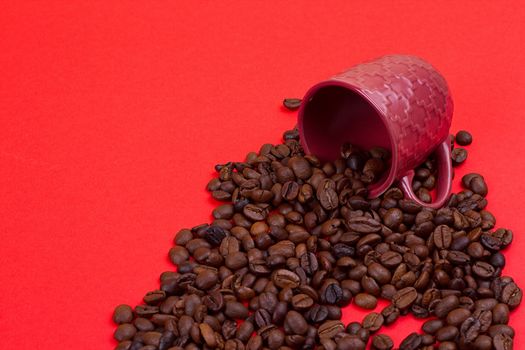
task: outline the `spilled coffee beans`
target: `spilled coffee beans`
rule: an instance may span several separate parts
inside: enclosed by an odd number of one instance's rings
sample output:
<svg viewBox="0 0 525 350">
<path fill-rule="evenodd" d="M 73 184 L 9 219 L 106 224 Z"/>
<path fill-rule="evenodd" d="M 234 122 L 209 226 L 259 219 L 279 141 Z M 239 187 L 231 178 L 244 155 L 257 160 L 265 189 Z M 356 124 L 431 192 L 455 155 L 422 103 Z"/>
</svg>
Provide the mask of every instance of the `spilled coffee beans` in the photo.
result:
<svg viewBox="0 0 525 350">
<path fill-rule="evenodd" d="M 388 169 L 390 158 L 388 150 L 375 148 L 365 151 L 349 144 L 343 145 L 340 158 L 333 162 L 323 163 L 313 155 L 305 155 L 300 145 L 298 130 L 284 132 L 282 144 L 265 144 L 256 152 L 249 152 L 244 161 L 216 165 L 217 176 L 206 185 L 212 197 L 221 202 L 213 211 L 213 221 L 178 231 L 168 255 L 177 270 L 161 273 L 159 289 L 145 293 L 144 303 L 133 308 L 126 305 L 117 306 L 113 315 L 118 350 L 195 350 L 199 349 L 244 350 L 283 349 L 364 350 L 369 343 L 375 350 L 391 350 L 395 344 L 382 328 L 410 313 L 419 318 L 430 318 L 423 323 L 422 331 L 409 334 L 399 345 L 399 350 L 434 349 L 512 349 L 515 332 L 508 324 L 511 312 L 521 303 L 522 291 L 511 277 L 501 275 L 506 260 L 502 252 L 513 240 L 513 231 L 496 227 L 496 218 L 486 209 L 488 188 L 483 177 L 475 173 L 465 175 L 461 180 L 464 190 L 452 195 L 445 206 L 436 210 L 423 207 L 404 197 L 401 189 L 394 185 L 379 198 L 367 199 L 367 185 L 377 181 Z M 430 157 L 415 170 L 413 189 L 423 201 L 431 201 L 437 180 L 435 159 Z M 345 326 L 341 321 L 341 308 L 352 303 L 364 309 L 376 309 L 378 297 L 391 302 L 379 312 L 371 312 L 360 322 L 353 322 Z M 465 162 L 467 151 L 456 147 L 451 154 L 455 165 Z M 472 142 L 471 134 L 461 130 L 454 138 L 463 147 Z M 286 108 L 297 109 L 302 101 L 298 99 L 286 99 L 283 103 Z"/>
</svg>

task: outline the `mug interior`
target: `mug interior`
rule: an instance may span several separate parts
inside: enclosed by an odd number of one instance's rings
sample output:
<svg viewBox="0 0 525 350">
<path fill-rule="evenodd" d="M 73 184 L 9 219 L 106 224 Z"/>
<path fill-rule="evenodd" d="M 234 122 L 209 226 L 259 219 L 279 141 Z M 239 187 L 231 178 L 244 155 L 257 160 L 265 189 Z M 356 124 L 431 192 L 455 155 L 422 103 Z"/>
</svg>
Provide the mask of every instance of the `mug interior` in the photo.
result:
<svg viewBox="0 0 525 350">
<path fill-rule="evenodd" d="M 369 101 L 358 93 L 346 86 L 334 85 L 332 81 L 324 84 L 320 84 L 312 88 L 306 95 L 299 113 L 299 129 L 303 146 L 306 152 L 318 156 L 321 160 L 330 161 L 339 158 L 341 145 L 347 142 L 364 150 L 379 146 L 388 150 L 392 156 L 389 164 L 389 168 L 384 174 L 382 178 L 369 188 L 371 197 L 381 194 L 394 180 L 395 172 L 391 164 L 396 164 L 395 145 L 383 117 Z"/>
</svg>

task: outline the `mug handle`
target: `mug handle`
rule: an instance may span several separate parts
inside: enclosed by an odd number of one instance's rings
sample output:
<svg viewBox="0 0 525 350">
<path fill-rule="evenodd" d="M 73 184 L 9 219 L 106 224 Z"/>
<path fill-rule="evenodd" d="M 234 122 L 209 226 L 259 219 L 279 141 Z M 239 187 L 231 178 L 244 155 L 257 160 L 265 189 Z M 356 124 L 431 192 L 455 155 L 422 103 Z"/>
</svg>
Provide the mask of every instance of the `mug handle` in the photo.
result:
<svg viewBox="0 0 525 350">
<path fill-rule="evenodd" d="M 450 150 L 451 146 L 449 136 L 436 148 L 437 163 L 438 167 L 437 182 L 437 193 L 436 200 L 430 203 L 422 202 L 413 191 L 412 186 L 412 182 L 415 174 L 414 170 L 410 170 L 407 174 L 400 179 L 400 185 L 406 196 L 423 206 L 437 209 L 443 206 L 447 200 L 451 192 L 451 189 L 453 174 Z"/>
</svg>

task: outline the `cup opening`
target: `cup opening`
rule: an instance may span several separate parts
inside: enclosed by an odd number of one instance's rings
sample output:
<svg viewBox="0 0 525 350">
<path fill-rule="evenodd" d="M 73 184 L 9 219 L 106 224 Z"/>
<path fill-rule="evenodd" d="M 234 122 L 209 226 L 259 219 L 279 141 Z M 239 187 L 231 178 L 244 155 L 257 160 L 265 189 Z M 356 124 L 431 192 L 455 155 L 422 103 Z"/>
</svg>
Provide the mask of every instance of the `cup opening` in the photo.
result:
<svg viewBox="0 0 525 350">
<path fill-rule="evenodd" d="M 324 161 L 335 160 L 340 154 L 340 148 L 343 143 L 348 142 L 365 150 L 378 146 L 389 150 L 392 155 L 388 170 L 384 173 L 382 178 L 369 188 L 370 196 L 377 196 L 389 186 L 394 180 L 395 172 L 391 165 L 396 163 L 396 146 L 382 116 L 374 106 L 364 97 L 350 86 L 342 85 L 330 81 L 316 85 L 306 94 L 303 105 L 299 113 L 299 128 L 303 145 L 307 153 L 314 154 Z"/>
</svg>

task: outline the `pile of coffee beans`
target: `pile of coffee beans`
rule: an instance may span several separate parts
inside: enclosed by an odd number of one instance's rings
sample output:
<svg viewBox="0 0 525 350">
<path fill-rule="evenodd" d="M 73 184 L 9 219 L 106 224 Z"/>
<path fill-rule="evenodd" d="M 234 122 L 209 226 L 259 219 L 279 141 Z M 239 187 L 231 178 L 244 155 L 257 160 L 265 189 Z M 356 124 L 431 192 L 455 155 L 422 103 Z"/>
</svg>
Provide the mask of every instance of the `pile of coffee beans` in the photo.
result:
<svg viewBox="0 0 525 350">
<path fill-rule="evenodd" d="M 300 145 L 298 131 L 294 129 L 283 133 L 283 144 L 265 144 L 256 152 L 249 152 L 244 161 L 216 165 L 218 175 L 206 185 L 213 198 L 224 203 L 213 209 L 213 222 L 178 231 L 168 256 L 178 269 L 161 273 L 160 288 L 146 293 L 144 303 L 135 307 L 120 305 L 114 311 L 113 320 L 118 326 L 114 334 L 118 350 L 182 350 L 213 349 L 236 350 L 291 349 L 362 350 L 368 347 L 378 350 L 394 349 L 390 336 L 376 333 L 407 313 L 426 320 L 421 331 L 408 335 L 397 347 L 402 350 L 459 349 L 508 350 L 513 348 L 514 330 L 508 326 L 510 312 L 520 304 L 523 293 L 511 277 L 501 275 L 506 260 L 502 252 L 513 240 L 513 232 L 504 228 L 495 228 L 495 218 L 486 208 L 487 185 L 482 175 L 470 173 L 461 179 L 464 190 L 451 196 L 447 204 L 438 210 L 426 208 L 404 197 L 400 188 L 393 186 L 379 198 L 367 199 L 367 186 L 381 178 L 391 157 L 386 150 L 378 148 L 364 151 L 350 145 L 343 146 L 340 159 L 322 164 L 315 156 L 305 155 Z M 430 201 L 436 181 L 435 162 L 430 158 L 417 169 L 413 187 L 423 201 Z M 371 312 L 361 321 L 346 325 L 341 322 L 342 308 L 352 303 L 364 309 L 375 309 L 379 298 L 389 300 L 389 305 L 379 312 Z M 461 132 L 455 137 L 459 145 L 466 145 L 473 141 L 469 133 Z M 461 163 L 457 153 L 455 164 Z"/>
</svg>

